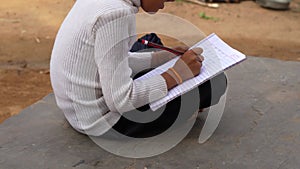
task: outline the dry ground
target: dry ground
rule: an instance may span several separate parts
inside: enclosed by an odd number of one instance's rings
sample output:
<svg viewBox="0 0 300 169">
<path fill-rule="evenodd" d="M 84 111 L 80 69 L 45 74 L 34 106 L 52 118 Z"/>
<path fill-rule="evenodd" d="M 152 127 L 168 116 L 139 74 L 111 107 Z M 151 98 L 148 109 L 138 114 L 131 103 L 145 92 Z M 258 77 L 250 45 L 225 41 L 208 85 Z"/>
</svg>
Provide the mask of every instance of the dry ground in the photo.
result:
<svg viewBox="0 0 300 169">
<path fill-rule="evenodd" d="M 1 95 L 0 100 L 0 122 L 9 117 L 19 112 L 24 108 L 35 102 L 52 91 L 49 79 L 49 61 L 54 39 L 58 29 L 65 16 L 73 4 L 72 0 L 61 1 L 57 0 L 50 1 L 46 0 L 28 0 L 24 1 L 14 0 L 2 0 L 0 6 L 0 91 Z M 269 57 L 286 60 L 300 61 L 300 0 L 293 0 L 290 6 L 290 10 L 284 11 L 271 10 L 262 8 L 252 1 L 247 1 L 237 4 L 222 4 L 217 10 L 183 2 L 176 2 L 168 4 L 163 11 L 173 14 L 188 20 L 200 28 L 207 34 L 214 32 L 227 42 L 232 46 L 248 55 Z M 218 19 L 217 21 L 204 19 L 199 16 L 201 12 Z M 165 44 L 173 46 L 169 39 L 165 39 Z"/>
</svg>

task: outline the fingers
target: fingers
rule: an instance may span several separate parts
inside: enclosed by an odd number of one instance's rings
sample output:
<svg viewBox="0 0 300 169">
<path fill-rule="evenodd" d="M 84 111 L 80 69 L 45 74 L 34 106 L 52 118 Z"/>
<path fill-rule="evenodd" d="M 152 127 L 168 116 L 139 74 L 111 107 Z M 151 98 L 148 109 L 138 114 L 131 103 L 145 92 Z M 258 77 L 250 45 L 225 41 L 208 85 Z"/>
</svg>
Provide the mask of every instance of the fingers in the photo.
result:
<svg viewBox="0 0 300 169">
<path fill-rule="evenodd" d="M 198 58 L 197 60 L 200 62 L 203 62 L 204 61 L 204 57 L 202 55 L 198 55 L 197 59 Z"/>
<path fill-rule="evenodd" d="M 174 49 L 184 53 L 185 52 L 190 48 L 187 46 L 178 46 L 174 48 Z"/>
<path fill-rule="evenodd" d="M 196 49 L 189 50 L 185 52 L 175 64 L 174 69 L 176 69 L 180 74 L 183 78 L 185 80 L 196 76 L 200 73 L 202 65 L 202 61 L 204 60 L 204 57 L 200 54 L 204 51 L 200 48 L 194 48 Z M 188 70 L 187 68 L 188 66 Z"/>
<path fill-rule="evenodd" d="M 204 58 L 201 54 L 203 53 L 203 49 L 201 48 L 196 48 L 189 50 L 185 53 L 188 53 L 186 54 L 190 56 L 187 57 L 191 57 L 193 58 L 197 61 L 199 62 L 203 62 L 204 60 Z"/>
<path fill-rule="evenodd" d="M 201 55 L 203 53 L 203 49 L 201 48 L 193 48 L 192 51 L 197 55 Z"/>
<path fill-rule="evenodd" d="M 194 54 L 198 55 L 197 56 L 196 60 L 200 62 L 203 62 L 204 60 L 204 58 L 201 54 L 203 53 L 203 49 L 201 48 L 195 48 L 191 50 L 195 53 Z"/>
</svg>

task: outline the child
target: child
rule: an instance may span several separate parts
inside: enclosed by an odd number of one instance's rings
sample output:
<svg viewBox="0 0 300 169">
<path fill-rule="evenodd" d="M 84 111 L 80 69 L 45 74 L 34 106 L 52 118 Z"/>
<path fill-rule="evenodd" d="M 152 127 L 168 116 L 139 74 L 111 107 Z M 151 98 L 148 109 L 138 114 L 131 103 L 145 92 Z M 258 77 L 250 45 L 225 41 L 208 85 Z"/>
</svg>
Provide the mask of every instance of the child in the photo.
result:
<svg viewBox="0 0 300 169">
<path fill-rule="evenodd" d="M 136 39 L 135 34 L 135 22 L 134 15 L 137 13 L 140 6 L 145 12 L 154 13 L 163 8 L 165 2 L 173 0 L 77 0 L 73 7 L 64 21 L 57 35 L 54 46 L 51 58 L 50 71 L 52 85 L 58 106 L 62 109 L 67 119 L 74 129 L 82 133 L 94 136 L 99 136 L 107 134 L 113 129 L 122 134 L 132 137 L 148 137 L 153 136 L 162 132 L 169 128 L 176 119 L 180 108 L 180 97 L 169 103 L 161 115 L 156 119 L 150 122 L 145 123 L 134 120 L 134 117 L 139 115 L 137 109 L 151 102 L 159 99 L 167 95 L 168 91 L 177 85 L 199 74 L 202 65 L 203 57 L 201 56 L 202 50 L 198 48 L 186 51 L 175 64 L 174 67 L 163 73 L 145 80 L 140 80 L 134 81 L 132 75 L 137 74 L 139 75 L 141 71 L 159 66 L 175 56 L 167 52 L 161 51 L 152 53 L 148 52 L 144 53 L 129 53 L 130 49 Z M 210 81 L 198 87 L 201 97 L 200 108 L 209 107 L 211 104 L 211 98 Z M 225 92 L 226 86 L 226 77 L 223 75 L 216 78 L 221 79 L 221 85 L 218 99 Z M 195 111 L 184 111 L 189 116 Z M 133 116 L 133 119 L 126 118 L 126 114 Z M 148 115 L 156 113 L 154 112 L 149 112 Z M 192 103 L 198 106 L 200 103 Z"/>
</svg>

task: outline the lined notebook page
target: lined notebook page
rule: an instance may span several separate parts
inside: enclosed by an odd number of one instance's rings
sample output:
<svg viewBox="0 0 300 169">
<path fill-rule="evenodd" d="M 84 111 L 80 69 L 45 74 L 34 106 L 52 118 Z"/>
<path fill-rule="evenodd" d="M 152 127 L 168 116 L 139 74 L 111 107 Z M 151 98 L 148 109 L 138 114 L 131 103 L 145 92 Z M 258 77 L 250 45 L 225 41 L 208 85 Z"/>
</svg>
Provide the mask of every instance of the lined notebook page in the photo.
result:
<svg viewBox="0 0 300 169">
<path fill-rule="evenodd" d="M 182 83 L 182 84 L 175 87 L 168 92 L 168 95 L 161 99 L 154 102 L 150 103 L 150 108 L 154 111 L 158 109 L 177 97 L 195 88 L 206 81 L 212 78 L 226 69 L 246 59 L 246 56 L 238 51 L 232 48 L 218 37 L 216 34 L 211 34 L 206 38 L 196 44 L 190 48 L 201 47 L 203 50 L 202 56 L 205 58 L 202 64 L 201 70 L 199 75 L 193 78 Z M 178 57 L 172 60 L 149 72 L 136 80 L 141 80 L 156 75 L 160 74 L 164 72 L 174 65 Z"/>
</svg>

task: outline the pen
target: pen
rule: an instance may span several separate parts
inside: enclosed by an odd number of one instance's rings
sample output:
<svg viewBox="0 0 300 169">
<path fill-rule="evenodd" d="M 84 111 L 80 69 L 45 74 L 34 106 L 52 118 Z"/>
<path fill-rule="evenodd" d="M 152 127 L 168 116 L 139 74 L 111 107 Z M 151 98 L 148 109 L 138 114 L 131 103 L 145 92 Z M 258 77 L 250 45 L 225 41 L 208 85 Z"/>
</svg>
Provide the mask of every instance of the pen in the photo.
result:
<svg viewBox="0 0 300 169">
<path fill-rule="evenodd" d="M 150 42 L 146 40 L 142 39 L 138 39 L 138 43 L 139 42 L 150 47 L 151 47 L 164 50 L 168 51 L 176 55 L 182 55 L 185 53 L 183 52 L 182 52 L 166 47 L 163 46 L 152 42 Z"/>
</svg>

